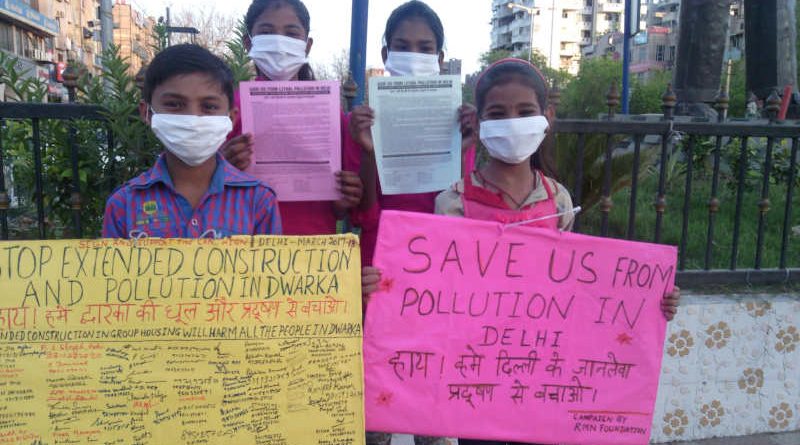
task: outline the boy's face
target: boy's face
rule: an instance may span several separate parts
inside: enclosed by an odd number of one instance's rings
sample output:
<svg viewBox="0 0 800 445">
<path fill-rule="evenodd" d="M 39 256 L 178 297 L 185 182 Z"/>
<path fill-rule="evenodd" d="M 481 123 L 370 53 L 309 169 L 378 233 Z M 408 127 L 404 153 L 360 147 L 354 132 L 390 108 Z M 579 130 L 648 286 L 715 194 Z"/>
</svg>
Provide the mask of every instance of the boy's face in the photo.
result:
<svg viewBox="0 0 800 445">
<path fill-rule="evenodd" d="M 205 116 L 229 116 L 234 122 L 238 113 L 238 109 L 232 108 L 228 98 L 218 81 L 206 73 L 193 73 L 171 77 L 154 89 L 150 105 L 143 101 L 139 105 L 140 116 L 150 126 L 151 113 L 149 107 L 154 113 Z"/>
</svg>

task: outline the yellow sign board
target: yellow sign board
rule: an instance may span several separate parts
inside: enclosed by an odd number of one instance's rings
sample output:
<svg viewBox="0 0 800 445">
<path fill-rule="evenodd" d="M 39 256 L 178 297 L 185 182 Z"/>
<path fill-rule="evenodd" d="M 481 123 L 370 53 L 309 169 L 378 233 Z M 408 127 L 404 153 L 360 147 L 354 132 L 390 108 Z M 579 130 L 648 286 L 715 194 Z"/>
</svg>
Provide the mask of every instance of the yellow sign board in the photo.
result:
<svg viewBox="0 0 800 445">
<path fill-rule="evenodd" d="M 354 235 L 307 237 L 238 237 L 221 240 L 83 240 L 0 243 L 0 445 L 79 443 L 128 444 L 206 444 L 339 445 L 364 443 L 360 263 L 358 241 Z"/>
</svg>

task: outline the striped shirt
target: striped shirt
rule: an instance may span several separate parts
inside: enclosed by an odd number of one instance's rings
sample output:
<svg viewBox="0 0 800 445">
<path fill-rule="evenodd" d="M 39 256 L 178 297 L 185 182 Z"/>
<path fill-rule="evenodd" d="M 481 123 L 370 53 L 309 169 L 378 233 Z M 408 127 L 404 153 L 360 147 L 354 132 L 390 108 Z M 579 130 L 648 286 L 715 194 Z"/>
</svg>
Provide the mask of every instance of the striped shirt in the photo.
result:
<svg viewBox="0 0 800 445">
<path fill-rule="evenodd" d="M 102 235 L 106 238 L 131 238 L 145 235 L 150 237 L 171 238 L 225 237 L 237 235 L 282 234 L 281 221 L 274 192 L 260 181 L 240 171 L 223 159 L 221 155 L 216 155 L 217 165 L 210 186 L 197 207 L 193 209 L 188 200 L 176 192 L 167 168 L 165 156 L 163 153 L 152 168 L 123 185 L 108 199 L 104 215 Z"/>
</svg>

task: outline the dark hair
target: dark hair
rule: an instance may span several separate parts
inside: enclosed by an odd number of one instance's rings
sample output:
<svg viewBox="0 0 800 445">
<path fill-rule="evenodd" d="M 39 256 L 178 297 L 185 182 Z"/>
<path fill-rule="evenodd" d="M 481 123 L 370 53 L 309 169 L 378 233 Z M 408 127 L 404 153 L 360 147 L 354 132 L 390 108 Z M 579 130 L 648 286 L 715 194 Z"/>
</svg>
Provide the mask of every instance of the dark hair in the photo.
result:
<svg viewBox="0 0 800 445">
<path fill-rule="evenodd" d="M 306 33 L 308 35 L 310 31 L 310 14 L 307 8 L 301 0 L 253 0 L 249 7 L 245 17 L 245 23 L 248 34 L 252 34 L 255 25 L 258 18 L 268 9 L 276 9 L 283 6 L 288 6 L 293 9 Z M 298 79 L 302 81 L 311 80 L 316 80 L 313 70 L 309 64 L 305 64 L 300 69 L 298 73 Z"/>
<path fill-rule="evenodd" d="M 475 88 L 475 97 L 477 112 L 479 119 L 485 107 L 487 94 L 493 88 L 514 82 L 530 88 L 535 92 L 540 109 L 544 115 L 548 109 L 548 89 L 547 82 L 539 69 L 525 60 L 513 58 L 508 58 L 496 62 L 484 70 L 480 76 Z M 554 131 L 549 131 L 539 150 L 531 158 L 532 167 L 541 170 L 549 177 L 556 179 L 556 169 L 553 154 L 555 143 Z"/>
<path fill-rule="evenodd" d="M 229 107 L 233 107 L 234 87 L 233 75 L 227 64 L 222 60 L 203 47 L 193 44 L 181 44 L 171 46 L 158 53 L 153 59 L 146 70 L 143 92 L 144 99 L 147 103 L 151 103 L 154 91 L 159 85 L 176 76 L 199 73 L 206 74 L 219 84 L 220 89 L 224 92 L 229 101 Z"/>
<path fill-rule="evenodd" d="M 444 44 L 444 32 L 442 23 L 436 12 L 425 3 L 417 0 L 411 0 L 395 9 L 388 18 L 384 34 L 384 43 L 389 46 L 392 38 L 397 29 L 403 21 L 417 18 L 423 19 L 428 24 L 436 39 L 437 51 L 442 51 Z"/>
</svg>

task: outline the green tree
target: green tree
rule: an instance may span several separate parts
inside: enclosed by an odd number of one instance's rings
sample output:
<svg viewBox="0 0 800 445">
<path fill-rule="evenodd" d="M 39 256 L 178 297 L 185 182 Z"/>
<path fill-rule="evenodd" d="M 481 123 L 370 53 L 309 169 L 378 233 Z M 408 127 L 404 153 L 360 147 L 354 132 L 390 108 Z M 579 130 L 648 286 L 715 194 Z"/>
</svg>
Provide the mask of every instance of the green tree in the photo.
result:
<svg viewBox="0 0 800 445">
<path fill-rule="evenodd" d="M 515 53 L 502 49 L 500 50 L 493 50 L 482 54 L 480 58 L 482 69 L 484 69 L 496 61 L 506 58 L 513 57 L 522 59 L 530 62 L 542 71 L 542 74 L 552 83 L 554 80 L 561 90 L 572 81 L 573 77 L 567 70 L 557 70 L 549 67 L 547 63 L 547 58 L 540 52 L 534 49 L 533 54 L 527 51 Z"/>
<path fill-rule="evenodd" d="M 155 54 L 157 54 L 168 46 L 168 38 L 167 25 L 163 20 L 159 19 L 159 21 L 154 25 L 153 30 L 153 36 L 152 41 L 154 42 L 151 46 Z"/>
<path fill-rule="evenodd" d="M 634 79 L 631 90 L 630 101 L 630 114 L 657 114 L 662 113 L 662 97 L 668 86 L 671 83 L 672 75 L 669 71 L 662 70 L 651 72 L 649 77 L 645 80 Z"/>
<path fill-rule="evenodd" d="M 612 83 L 617 83 L 622 73 L 622 63 L 606 58 L 585 59 L 581 64 L 578 74 L 566 87 L 562 88 L 561 104 L 558 113 L 559 117 L 578 118 L 596 118 L 599 114 L 608 112 L 607 101 L 607 93 Z"/>
<path fill-rule="evenodd" d="M 730 90 L 728 94 L 730 102 L 728 115 L 736 117 L 744 117 L 746 112 L 746 106 L 748 93 L 746 87 L 746 68 L 744 60 L 733 61 L 730 86 Z"/>
<path fill-rule="evenodd" d="M 254 76 L 253 70 L 247 50 L 244 44 L 245 37 L 249 35 L 243 16 L 238 22 L 233 39 L 227 42 L 226 45 L 229 53 L 224 55 L 224 59 L 231 69 L 233 73 L 235 83 L 237 87 L 239 82 L 251 80 Z"/>
</svg>

